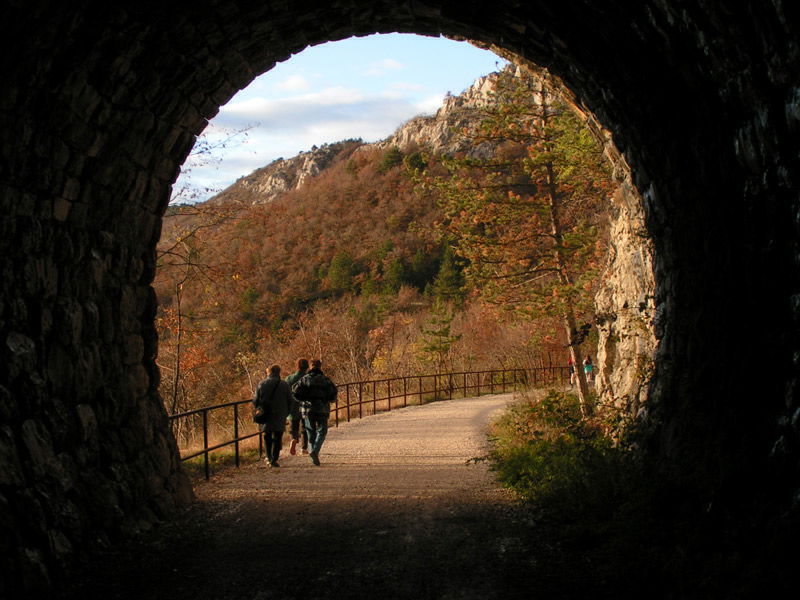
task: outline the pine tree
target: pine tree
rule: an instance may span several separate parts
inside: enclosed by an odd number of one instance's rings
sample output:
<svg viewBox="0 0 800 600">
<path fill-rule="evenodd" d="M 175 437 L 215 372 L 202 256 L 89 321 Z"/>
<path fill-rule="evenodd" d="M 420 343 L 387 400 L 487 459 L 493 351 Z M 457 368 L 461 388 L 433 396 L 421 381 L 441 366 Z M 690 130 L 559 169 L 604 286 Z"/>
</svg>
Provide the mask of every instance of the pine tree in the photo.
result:
<svg viewBox="0 0 800 600">
<path fill-rule="evenodd" d="M 451 335 L 451 325 L 455 315 L 453 308 L 439 298 L 432 305 L 429 318 L 422 330 L 422 343 L 421 350 L 425 358 L 436 365 L 437 372 L 445 372 L 446 358 L 452 345 L 460 339 L 461 335 Z"/>
<path fill-rule="evenodd" d="M 443 252 L 439 270 L 429 290 L 430 294 L 435 300 L 452 302 L 460 305 L 463 300 L 464 294 L 464 279 L 462 271 L 451 245 L 445 245 Z"/>
<path fill-rule="evenodd" d="M 358 272 L 358 267 L 352 256 L 345 250 L 339 250 L 334 256 L 328 269 L 327 273 L 327 277 L 330 288 L 336 292 L 345 292 L 354 290 L 354 284 L 353 279 Z"/>
<path fill-rule="evenodd" d="M 438 191 L 446 219 L 441 229 L 454 241 L 458 255 L 466 261 L 465 275 L 484 298 L 532 318 L 557 315 L 561 318 L 571 356 L 576 366 L 582 363 L 576 315 L 591 311 L 591 291 L 597 277 L 602 245 L 602 226 L 597 216 L 602 215 L 610 182 L 600 148 L 573 112 L 567 109 L 540 78 L 507 69 L 497 77 L 495 90 L 477 127 L 467 131 L 475 146 L 489 141 L 496 151 L 489 159 L 459 158 L 441 159 L 451 176 L 428 179 Z M 584 414 L 589 414 L 588 389 L 583 371 L 579 368 L 579 396 Z"/>
</svg>

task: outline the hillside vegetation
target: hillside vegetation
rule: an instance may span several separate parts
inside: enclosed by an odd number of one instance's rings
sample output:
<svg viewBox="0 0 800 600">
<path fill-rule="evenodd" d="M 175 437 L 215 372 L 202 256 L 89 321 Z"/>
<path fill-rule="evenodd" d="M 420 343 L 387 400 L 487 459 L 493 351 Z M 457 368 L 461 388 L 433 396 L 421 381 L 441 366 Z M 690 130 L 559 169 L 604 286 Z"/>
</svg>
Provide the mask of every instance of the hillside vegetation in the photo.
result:
<svg viewBox="0 0 800 600">
<path fill-rule="evenodd" d="M 413 136 L 401 128 L 394 138 L 375 145 L 352 139 L 318 148 L 288 161 L 281 160 L 252 174 L 203 205 L 172 207 L 164 225 L 155 287 L 159 298 L 161 391 L 170 412 L 248 397 L 267 365 L 278 362 L 288 374 L 298 356 L 322 357 L 330 374 L 339 382 L 433 371 L 535 366 L 552 361 L 564 365 L 569 354 L 562 307 L 569 298 L 577 321 L 591 323 L 591 302 L 580 301 L 563 283 L 556 286 L 545 271 L 526 283 L 525 294 L 549 297 L 539 305 L 521 302 L 508 285 L 520 284 L 506 271 L 490 268 L 500 246 L 514 243 L 518 251 L 510 256 L 517 265 L 553 254 L 552 237 L 533 230 L 541 209 L 533 200 L 538 188 L 530 169 L 534 143 L 502 132 L 490 139 L 478 130 L 505 101 L 495 85 L 476 102 L 474 89 L 450 100 L 425 126 L 438 125 L 438 140 L 426 139 L 417 119 Z M 487 202 L 480 210 L 454 209 L 452 191 L 442 185 L 455 179 L 501 190 L 524 179 L 529 187 L 513 197 L 515 220 L 502 220 L 502 201 L 477 194 Z M 590 220 L 580 218 L 581 206 L 564 214 L 564 222 L 593 226 L 592 266 L 579 277 L 580 295 L 593 292 L 603 255 L 604 186 L 595 180 Z M 482 250 L 463 223 L 472 218 L 490 243 Z M 519 253 L 520 240 L 527 240 L 527 258 Z M 578 340 L 590 349 L 591 338 Z M 560 105 L 552 110 L 569 115 Z M 532 84 L 517 76 L 521 86 Z M 507 166 L 497 170 L 498 158 Z"/>
</svg>

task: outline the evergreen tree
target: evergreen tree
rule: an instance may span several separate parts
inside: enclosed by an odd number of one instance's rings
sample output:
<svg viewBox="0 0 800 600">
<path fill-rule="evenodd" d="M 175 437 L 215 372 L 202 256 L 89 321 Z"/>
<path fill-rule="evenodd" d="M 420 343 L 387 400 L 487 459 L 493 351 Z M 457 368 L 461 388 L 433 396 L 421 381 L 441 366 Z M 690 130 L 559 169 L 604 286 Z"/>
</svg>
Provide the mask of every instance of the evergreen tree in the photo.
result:
<svg viewBox="0 0 800 600">
<path fill-rule="evenodd" d="M 453 308 L 440 299 L 436 299 L 431 308 L 430 316 L 422 330 L 422 343 L 421 350 L 426 360 L 435 364 L 437 372 L 445 372 L 446 359 L 452 345 L 460 339 L 461 335 L 451 335 L 451 324 L 455 315 Z"/>
<path fill-rule="evenodd" d="M 576 316 L 591 311 L 592 289 L 598 275 L 602 228 L 597 215 L 602 215 L 610 180 L 599 146 L 574 113 L 566 108 L 540 78 L 507 69 L 497 76 L 494 92 L 477 127 L 469 132 L 475 145 L 489 141 L 496 150 L 490 159 L 442 159 L 451 176 L 429 179 L 438 191 L 446 217 L 442 234 L 451 236 L 459 255 L 466 260 L 465 274 L 486 299 L 530 317 L 560 316 L 573 361 L 580 367 L 582 361 Z M 584 415 L 589 413 L 588 389 L 582 369 L 578 368 L 579 394 Z"/>
<path fill-rule="evenodd" d="M 459 305 L 463 302 L 464 294 L 464 278 L 461 267 L 451 246 L 445 245 L 443 252 L 439 270 L 429 290 L 432 297 L 436 300 L 452 302 Z"/>
<path fill-rule="evenodd" d="M 431 282 L 438 272 L 440 262 L 438 256 L 432 253 L 426 252 L 421 248 L 418 248 L 412 258 L 410 268 L 410 272 L 408 276 L 409 282 L 422 292 Z"/>
<path fill-rule="evenodd" d="M 402 163 L 404 157 L 400 149 L 395 146 L 392 146 L 384 152 L 383 156 L 378 168 L 379 172 L 384 173 L 390 169 Z"/>
<path fill-rule="evenodd" d="M 384 291 L 389 294 L 396 293 L 405 282 L 406 276 L 406 267 L 400 258 L 396 258 L 388 264 L 385 270 L 384 277 Z"/>
<path fill-rule="evenodd" d="M 335 292 L 344 292 L 353 291 L 354 287 L 353 279 L 359 270 L 355 261 L 349 253 L 345 250 L 339 250 L 335 254 L 327 271 L 327 277 L 330 288 Z"/>
</svg>

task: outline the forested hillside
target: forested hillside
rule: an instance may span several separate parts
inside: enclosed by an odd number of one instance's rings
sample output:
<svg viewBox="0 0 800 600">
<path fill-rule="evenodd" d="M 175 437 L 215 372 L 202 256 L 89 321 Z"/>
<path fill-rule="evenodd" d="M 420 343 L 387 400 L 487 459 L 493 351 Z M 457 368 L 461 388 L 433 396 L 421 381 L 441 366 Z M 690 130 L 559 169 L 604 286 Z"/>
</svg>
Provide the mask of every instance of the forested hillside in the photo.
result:
<svg viewBox="0 0 800 600">
<path fill-rule="evenodd" d="M 504 283 L 519 284 L 509 273 L 498 270 L 497 247 L 511 244 L 519 251 L 509 254 L 514 265 L 535 260 L 519 254 L 520 239 L 535 240 L 537 261 L 554 253 L 551 234 L 537 234 L 534 215 L 542 211 L 532 200 L 540 188 L 530 176 L 533 142 L 502 133 L 490 137 L 478 130 L 490 120 L 493 108 L 510 100 L 498 91 L 496 74 L 459 97 L 450 97 L 437 115 L 413 121 L 379 145 L 350 140 L 317 148 L 289 160 L 280 160 L 245 177 L 204 205 L 172 207 L 164 225 L 155 287 L 159 298 L 161 391 L 170 412 L 250 396 L 265 367 L 276 362 L 289 371 L 298 356 L 322 357 L 330 374 L 340 381 L 442 370 L 529 366 L 551 359 L 564 365 L 568 356 L 563 314 L 553 308 L 576 295 L 563 286 L 544 285 L 550 275 L 543 271 L 522 291 L 550 295 L 549 308 L 522 303 Z M 595 266 L 602 262 L 605 187 L 595 179 L 581 189 L 592 199 L 590 212 L 580 208 L 563 214 L 563 220 L 594 232 L 589 253 Z M 487 213 L 453 205 L 453 181 L 467 182 L 484 207 L 495 206 Z M 523 198 L 524 210 L 517 200 L 512 221 L 501 218 L 503 198 Z M 586 269 L 578 284 L 589 294 L 599 274 L 599 268 Z M 591 322 L 591 303 L 575 302 L 579 322 Z M 463 224 L 470 219 L 483 232 L 477 241 Z M 500 204 L 485 193 L 486 189 L 500 190 Z M 578 236 L 568 233 L 566 239 L 576 247 Z M 527 177 L 527 187 L 520 196 L 520 182 Z M 523 78 L 509 80 L 530 86 Z"/>
</svg>

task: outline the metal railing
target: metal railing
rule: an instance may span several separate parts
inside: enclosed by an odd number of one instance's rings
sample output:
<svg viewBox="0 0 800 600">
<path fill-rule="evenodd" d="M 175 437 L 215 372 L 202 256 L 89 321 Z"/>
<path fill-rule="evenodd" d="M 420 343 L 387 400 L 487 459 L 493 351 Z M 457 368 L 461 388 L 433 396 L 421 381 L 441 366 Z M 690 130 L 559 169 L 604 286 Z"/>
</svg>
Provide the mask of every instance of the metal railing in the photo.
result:
<svg viewBox="0 0 800 600">
<path fill-rule="evenodd" d="M 331 417 L 335 426 L 342 422 L 416 404 L 422 404 L 433 401 L 514 391 L 518 386 L 533 387 L 558 383 L 565 384 L 569 381 L 568 367 L 550 366 L 527 369 L 502 369 L 408 376 L 338 384 L 338 400 L 331 408 Z M 202 456 L 205 479 L 210 477 L 210 452 L 233 445 L 235 465 L 239 468 L 241 442 L 255 437 L 259 439 L 258 450 L 261 457 L 263 446 L 263 440 L 257 427 L 252 421 L 251 398 L 196 409 L 171 415 L 169 419 L 179 445 L 190 446 L 187 453 L 181 453 L 181 462 Z M 210 444 L 210 428 L 212 424 L 233 438 Z M 198 446 L 202 434 L 202 448 L 195 450 L 190 449 Z M 227 417 L 219 412 L 231 409 Z M 243 412 L 240 408 L 244 405 L 248 406 Z"/>
</svg>

